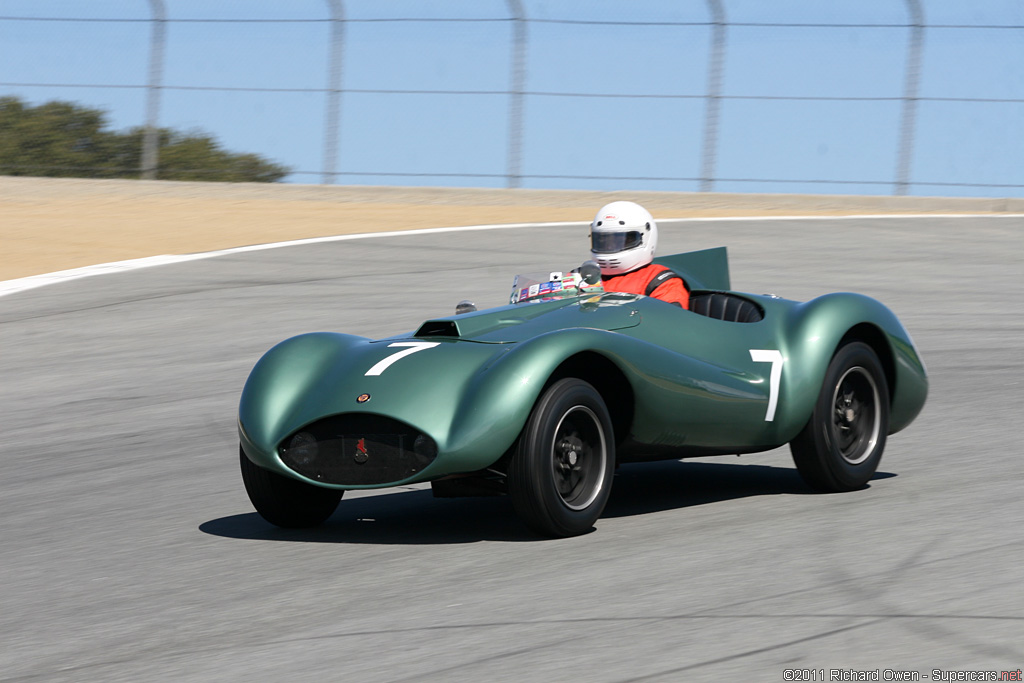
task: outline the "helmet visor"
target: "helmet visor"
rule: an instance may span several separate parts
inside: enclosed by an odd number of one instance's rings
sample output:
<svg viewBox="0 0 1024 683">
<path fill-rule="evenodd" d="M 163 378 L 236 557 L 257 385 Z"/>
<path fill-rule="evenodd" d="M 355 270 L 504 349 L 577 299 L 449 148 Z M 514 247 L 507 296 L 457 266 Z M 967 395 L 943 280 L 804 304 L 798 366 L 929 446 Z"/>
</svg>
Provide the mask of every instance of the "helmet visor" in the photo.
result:
<svg viewBox="0 0 1024 683">
<path fill-rule="evenodd" d="M 592 251 L 595 253 L 616 253 L 636 248 L 642 244 L 643 233 L 639 231 L 613 232 L 602 232 L 594 231 L 591 233 L 592 245 Z"/>
</svg>

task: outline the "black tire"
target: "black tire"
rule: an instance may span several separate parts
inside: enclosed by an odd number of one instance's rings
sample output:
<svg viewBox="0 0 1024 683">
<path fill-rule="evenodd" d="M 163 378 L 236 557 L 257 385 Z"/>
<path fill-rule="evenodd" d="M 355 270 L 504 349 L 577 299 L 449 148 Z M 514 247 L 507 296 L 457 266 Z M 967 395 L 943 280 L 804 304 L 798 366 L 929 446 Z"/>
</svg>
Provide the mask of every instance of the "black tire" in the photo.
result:
<svg viewBox="0 0 1024 683">
<path fill-rule="evenodd" d="M 867 344 L 853 341 L 841 347 L 832 358 L 811 418 L 798 436 L 790 444 L 793 459 L 801 476 L 811 487 L 824 492 L 850 491 L 862 488 L 876 472 L 884 449 L 889 425 L 889 396 L 886 377 L 876 354 Z"/>
<path fill-rule="evenodd" d="M 242 477 L 248 495 L 258 514 L 271 524 L 287 528 L 305 528 L 317 526 L 330 517 L 336 509 L 344 491 L 317 487 L 271 472 L 252 463 L 240 448 L 240 462 Z"/>
<path fill-rule="evenodd" d="M 575 536 L 589 531 L 602 513 L 610 494 L 615 463 L 613 429 L 608 411 L 599 393 L 587 382 L 571 378 L 557 381 L 541 397 L 528 420 L 510 463 L 508 477 L 509 491 L 516 513 L 534 530 L 544 535 L 559 537 Z"/>
</svg>

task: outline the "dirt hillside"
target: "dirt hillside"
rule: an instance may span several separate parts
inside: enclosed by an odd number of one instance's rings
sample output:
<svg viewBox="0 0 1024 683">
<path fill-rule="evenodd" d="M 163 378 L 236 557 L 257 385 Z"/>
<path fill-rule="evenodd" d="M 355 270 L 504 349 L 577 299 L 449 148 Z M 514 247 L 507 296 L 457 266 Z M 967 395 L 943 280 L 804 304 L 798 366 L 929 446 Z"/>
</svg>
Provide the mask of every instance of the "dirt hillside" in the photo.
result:
<svg viewBox="0 0 1024 683">
<path fill-rule="evenodd" d="M 617 199 L 632 199 L 646 205 L 656 217 L 910 213 L 934 212 L 961 213 L 1024 212 L 1024 200 L 957 199 L 669 193 L 459 189 L 445 188 L 385 188 L 297 185 L 237 184 L 0 177 L 0 281 L 100 263 L 164 254 L 180 254 L 318 236 L 480 224 L 590 220 L 603 203 Z"/>
</svg>

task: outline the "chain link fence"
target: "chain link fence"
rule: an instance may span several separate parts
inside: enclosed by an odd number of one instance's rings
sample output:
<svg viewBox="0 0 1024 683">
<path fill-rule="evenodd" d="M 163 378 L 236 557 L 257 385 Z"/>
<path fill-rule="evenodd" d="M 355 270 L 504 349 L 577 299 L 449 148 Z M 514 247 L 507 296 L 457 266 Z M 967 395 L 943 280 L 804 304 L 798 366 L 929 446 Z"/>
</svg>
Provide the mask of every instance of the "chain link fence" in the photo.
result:
<svg viewBox="0 0 1024 683">
<path fill-rule="evenodd" d="M 975 194 L 1015 197 L 1024 193 L 1021 135 L 1024 122 L 1024 21 L 999 14 L 995 23 L 978 14 L 943 18 L 945 4 L 906 0 L 876 10 L 823 11 L 813 5 L 783 14 L 739 0 L 707 0 L 670 6 L 665 3 L 550 3 L 515 0 L 427 4 L 332 0 L 214 6 L 183 0 L 120 0 L 86 5 L 0 1 L 0 92 L 37 102 L 59 98 L 107 108 L 117 123 L 145 127 L 139 178 L 156 178 L 160 164 L 157 129 L 171 125 L 202 128 L 229 143 L 289 164 L 294 182 L 721 191 L 808 191 L 880 194 Z"/>
</svg>

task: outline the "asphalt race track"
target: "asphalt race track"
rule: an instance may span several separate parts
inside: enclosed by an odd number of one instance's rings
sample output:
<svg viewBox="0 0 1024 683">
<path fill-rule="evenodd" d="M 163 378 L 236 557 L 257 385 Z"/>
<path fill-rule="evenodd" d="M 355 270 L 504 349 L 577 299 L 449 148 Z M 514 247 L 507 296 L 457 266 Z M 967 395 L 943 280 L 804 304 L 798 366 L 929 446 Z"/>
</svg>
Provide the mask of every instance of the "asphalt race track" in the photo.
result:
<svg viewBox="0 0 1024 683">
<path fill-rule="evenodd" d="M 786 669 L 907 670 L 1016 670 L 1024 665 L 1024 525 L 1021 403 L 1024 395 L 1024 218 L 1020 217 L 663 222 L 659 253 L 729 245 L 734 289 L 801 299 L 836 290 L 858 291 L 886 301 L 913 334 L 932 375 L 930 402 L 911 428 L 890 438 L 879 474 L 867 489 L 847 494 L 815 495 L 798 478 L 787 449 L 759 455 L 622 467 L 610 503 L 593 534 L 566 540 L 538 540 L 519 523 L 507 499 L 435 499 L 422 487 L 347 496 L 324 528 L 299 532 L 274 529 L 255 514 L 242 487 L 237 462 L 235 406 L 247 373 L 263 351 L 287 335 L 327 329 L 379 336 L 402 332 L 470 297 L 483 307 L 506 302 L 513 273 L 574 267 L 586 256 L 586 228 L 533 228 L 377 238 L 259 251 L 73 281 L 0 297 L 0 657 L 1 681 L 327 680 L 548 681 L 786 680 Z"/>
</svg>

